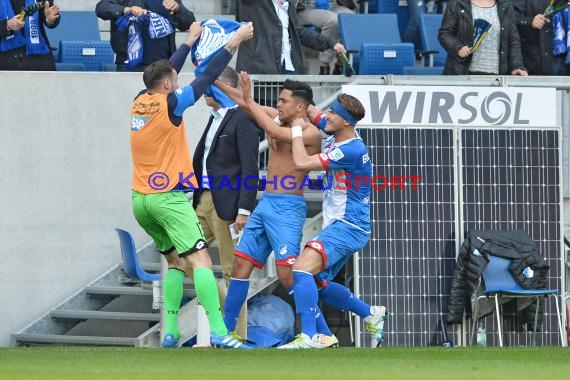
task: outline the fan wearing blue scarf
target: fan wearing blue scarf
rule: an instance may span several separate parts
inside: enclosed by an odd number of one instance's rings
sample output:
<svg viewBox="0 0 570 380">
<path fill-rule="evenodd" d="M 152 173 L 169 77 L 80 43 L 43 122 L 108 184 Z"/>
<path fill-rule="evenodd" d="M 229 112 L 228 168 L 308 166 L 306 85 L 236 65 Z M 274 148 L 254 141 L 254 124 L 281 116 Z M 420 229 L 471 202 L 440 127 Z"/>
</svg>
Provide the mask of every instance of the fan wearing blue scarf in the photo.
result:
<svg viewBox="0 0 570 380">
<path fill-rule="evenodd" d="M 0 70 L 55 70 L 55 65 L 44 27 L 55 28 L 60 23 L 59 6 L 55 5 L 53 0 L 46 1 L 44 6 L 20 19 L 20 14 L 23 9 L 32 7 L 37 4 L 35 0 L 0 0 Z"/>
<path fill-rule="evenodd" d="M 143 71 L 146 66 L 158 60 L 170 58 L 176 49 L 175 30 L 186 31 L 195 20 L 194 14 L 184 6 L 181 0 L 100 0 L 96 6 L 96 13 L 99 18 L 111 21 L 111 44 L 116 54 L 117 71 Z"/>
</svg>

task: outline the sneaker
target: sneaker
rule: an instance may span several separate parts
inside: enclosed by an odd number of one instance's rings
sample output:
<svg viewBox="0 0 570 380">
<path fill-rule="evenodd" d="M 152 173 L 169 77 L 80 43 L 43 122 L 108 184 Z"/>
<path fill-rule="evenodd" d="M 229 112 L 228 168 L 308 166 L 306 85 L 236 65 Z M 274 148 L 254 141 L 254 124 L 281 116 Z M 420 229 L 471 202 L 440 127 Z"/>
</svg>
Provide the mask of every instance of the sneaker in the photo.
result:
<svg viewBox="0 0 570 380">
<path fill-rule="evenodd" d="M 318 334 L 316 338 L 320 343 L 321 347 L 319 348 L 330 348 L 339 347 L 339 343 L 338 339 L 334 334 L 330 336 L 328 336 L 324 334 Z"/>
<path fill-rule="evenodd" d="M 293 341 L 284 345 L 277 347 L 279 349 L 317 349 L 333 347 L 338 347 L 338 339 L 334 335 L 328 336 L 323 334 L 319 334 L 313 339 L 309 338 L 306 334 L 299 334 Z"/>
<path fill-rule="evenodd" d="M 229 331 L 229 335 L 234 338 L 234 339 L 243 343 L 247 342 L 246 341 L 246 340 L 242 338 L 239 334 L 234 331 L 230 332 Z"/>
<path fill-rule="evenodd" d="M 212 346 L 220 348 L 248 349 L 252 349 L 252 347 L 246 344 L 241 342 L 240 340 L 235 338 L 231 333 L 222 337 L 214 332 L 211 332 L 210 339 Z"/>
<path fill-rule="evenodd" d="M 172 333 L 166 333 L 163 339 L 162 346 L 164 348 L 175 348 L 179 346 L 179 343 L 180 339 L 175 337 Z"/>
<path fill-rule="evenodd" d="M 384 323 L 388 318 L 389 314 L 385 306 L 373 306 L 375 312 L 374 315 L 370 316 L 365 319 L 364 324 L 365 331 L 372 335 L 372 339 L 371 346 L 375 348 L 381 347 L 383 339 L 384 333 L 383 327 Z"/>
</svg>

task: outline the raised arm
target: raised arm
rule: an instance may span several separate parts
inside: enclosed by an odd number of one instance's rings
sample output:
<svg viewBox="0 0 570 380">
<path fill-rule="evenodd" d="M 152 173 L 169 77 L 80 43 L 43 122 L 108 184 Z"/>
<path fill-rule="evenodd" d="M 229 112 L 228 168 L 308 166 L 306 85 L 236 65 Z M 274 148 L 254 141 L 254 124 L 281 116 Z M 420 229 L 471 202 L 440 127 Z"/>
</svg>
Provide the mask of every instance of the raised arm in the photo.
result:
<svg viewBox="0 0 570 380">
<path fill-rule="evenodd" d="M 177 73 L 180 72 L 193 45 L 197 41 L 201 34 L 202 28 L 199 22 L 194 22 L 190 27 L 190 29 L 187 34 L 187 39 L 176 51 L 170 58 L 170 60 Z"/>
<path fill-rule="evenodd" d="M 296 169 L 307 170 L 319 170 L 328 169 L 324 167 L 322 162 L 319 158 L 319 154 L 309 155 L 305 147 L 306 143 L 304 140 L 304 136 L 307 125 L 308 122 L 302 119 L 295 119 L 293 122 L 293 126 L 291 129 L 290 137 L 292 141 L 292 154 Z"/>
<path fill-rule="evenodd" d="M 232 87 L 218 80 L 216 80 L 214 84 L 217 86 L 236 103 L 239 107 L 252 116 L 246 104 L 242 95 L 242 91 L 240 89 Z M 264 111 L 273 119 L 278 115 L 278 111 L 271 107 L 261 106 Z"/>
<path fill-rule="evenodd" d="M 204 94 L 208 87 L 212 84 L 225 68 L 231 59 L 233 54 L 241 42 L 252 38 L 253 34 L 253 27 L 251 22 L 240 27 L 227 44 L 214 55 L 210 61 L 205 71 L 188 85 L 181 88 L 175 92 L 177 99 L 177 104 L 173 114 L 181 116 L 185 109 L 191 106 Z M 191 27 L 191 31 L 196 28 L 194 24 Z"/>
<path fill-rule="evenodd" d="M 242 97 L 245 104 L 245 110 L 256 120 L 258 124 L 266 133 L 271 138 L 284 141 L 287 141 L 287 135 L 290 139 L 290 131 L 277 125 L 273 118 L 271 118 L 255 100 L 251 96 L 252 82 L 247 72 L 242 72 L 241 75 L 240 84 L 242 91 Z"/>
</svg>

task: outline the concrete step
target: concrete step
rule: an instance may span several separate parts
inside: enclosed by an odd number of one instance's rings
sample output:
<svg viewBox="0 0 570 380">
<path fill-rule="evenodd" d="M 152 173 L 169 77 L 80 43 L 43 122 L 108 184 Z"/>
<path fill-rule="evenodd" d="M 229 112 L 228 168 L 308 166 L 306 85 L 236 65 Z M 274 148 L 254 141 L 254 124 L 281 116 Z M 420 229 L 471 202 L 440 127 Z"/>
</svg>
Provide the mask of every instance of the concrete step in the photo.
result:
<svg viewBox="0 0 570 380">
<path fill-rule="evenodd" d="M 123 296 L 152 296 L 153 292 L 152 289 L 148 289 L 137 286 L 98 286 L 87 286 L 85 289 L 86 293 L 93 296 L 101 295 L 104 296 L 108 295 Z"/>
<path fill-rule="evenodd" d="M 55 310 L 50 312 L 50 316 L 55 319 L 82 320 L 92 319 L 115 320 L 142 321 L 160 321 L 160 313 L 142 313 L 120 312 L 95 311 L 87 310 Z"/>
<path fill-rule="evenodd" d="M 14 334 L 11 336 L 12 342 L 12 346 L 23 345 L 45 344 L 58 345 L 69 345 L 92 346 L 135 346 L 137 338 L 119 337 L 80 336 L 66 335 L 36 334 Z"/>
</svg>

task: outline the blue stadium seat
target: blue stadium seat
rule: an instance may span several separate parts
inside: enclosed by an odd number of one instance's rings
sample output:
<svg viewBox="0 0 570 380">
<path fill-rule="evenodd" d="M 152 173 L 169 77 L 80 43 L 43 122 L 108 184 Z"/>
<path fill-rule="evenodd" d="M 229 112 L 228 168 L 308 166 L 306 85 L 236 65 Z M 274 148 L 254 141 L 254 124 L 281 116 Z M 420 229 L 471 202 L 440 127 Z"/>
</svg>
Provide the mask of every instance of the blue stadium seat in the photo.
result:
<svg viewBox="0 0 570 380">
<path fill-rule="evenodd" d="M 421 14 L 419 21 L 420 33 L 423 49 L 422 55 L 429 57 L 428 61 L 425 63 L 429 66 L 444 66 L 446 61 L 447 53 L 445 49 L 440 44 L 438 38 L 438 33 L 442 22 L 443 14 Z"/>
<path fill-rule="evenodd" d="M 409 17 L 409 12 L 407 4 L 403 6 L 399 4 L 399 0 L 371 0 L 367 1 L 360 1 L 360 13 L 364 13 L 364 9 L 367 2 L 368 10 L 369 14 L 377 13 L 388 14 L 396 14 L 398 21 L 398 27 L 400 35 L 404 35 L 408 23 Z"/>
<path fill-rule="evenodd" d="M 114 63 L 105 63 L 101 64 L 101 71 L 104 71 L 113 72 L 117 71 L 117 65 Z"/>
<path fill-rule="evenodd" d="M 121 251 L 124 271 L 131 279 L 136 280 L 152 282 L 153 281 L 160 281 L 160 274 L 152 274 L 145 271 L 142 267 L 139 261 L 134 241 L 130 233 L 125 230 L 117 228 L 115 229 L 118 234 L 120 241 Z"/>
<path fill-rule="evenodd" d="M 54 50 L 54 57 L 57 63 L 61 60 L 60 50 L 59 52 L 60 41 L 66 40 L 73 41 L 100 41 L 100 33 L 98 25 L 98 19 L 94 11 L 61 11 L 60 14 L 61 19 L 57 28 L 52 29 L 46 28 L 46 31 L 52 50 Z"/>
<path fill-rule="evenodd" d="M 114 52 L 112 49 L 109 41 L 60 41 L 61 59 L 61 63 L 81 63 L 85 65 L 85 71 L 102 71 L 102 64 L 112 64 L 114 61 Z"/>
<path fill-rule="evenodd" d="M 377 44 L 363 43 L 360 52 L 359 68 L 358 73 L 361 75 L 375 75 L 392 74 L 399 75 L 403 74 L 403 66 L 414 66 L 415 58 L 414 47 L 412 43 Z"/>
<path fill-rule="evenodd" d="M 59 71 L 85 71 L 85 65 L 82 63 L 68 63 L 56 62 L 56 70 Z"/>
<path fill-rule="evenodd" d="M 403 68 L 403 74 L 406 75 L 442 75 L 443 71 L 443 66 L 435 66 L 431 67 L 419 66 L 421 67 L 415 66 L 408 66 Z"/>
<path fill-rule="evenodd" d="M 381 74 L 376 71 L 384 59 L 388 59 L 387 64 L 393 63 L 394 47 L 397 47 L 396 56 L 403 59 L 402 66 L 394 70 L 399 73 L 403 73 L 401 67 L 413 65 L 413 61 L 409 64 L 409 54 L 414 60 L 414 52 L 413 43 L 402 44 L 400 34 L 397 27 L 398 22 L 395 14 L 339 14 L 339 28 L 341 39 L 346 49 L 350 53 L 353 67 L 356 68 L 364 67 L 367 73 L 372 74 Z M 390 53 L 379 53 L 378 46 L 372 46 L 379 44 L 391 44 Z M 367 53 L 367 61 L 360 64 L 363 45 L 367 48 L 374 49 Z M 377 62 L 370 62 L 372 58 L 381 60 Z"/>
</svg>

